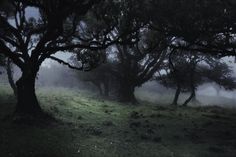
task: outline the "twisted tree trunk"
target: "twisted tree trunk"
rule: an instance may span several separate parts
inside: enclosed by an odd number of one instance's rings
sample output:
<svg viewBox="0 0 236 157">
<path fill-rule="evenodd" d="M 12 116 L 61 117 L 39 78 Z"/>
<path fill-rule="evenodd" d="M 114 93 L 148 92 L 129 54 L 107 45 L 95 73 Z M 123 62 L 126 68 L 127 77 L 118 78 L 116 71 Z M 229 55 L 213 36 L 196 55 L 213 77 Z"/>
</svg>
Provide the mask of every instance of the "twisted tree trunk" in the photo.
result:
<svg viewBox="0 0 236 157">
<path fill-rule="evenodd" d="M 25 115 L 31 115 L 33 116 L 38 115 L 42 113 L 42 110 L 38 102 L 35 91 L 35 83 L 37 72 L 37 70 L 35 70 L 27 69 L 22 72 L 22 75 L 20 79 L 16 82 L 17 90 L 17 97 L 16 114 Z"/>
<path fill-rule="evenodd" d="M 193 99 L 195 96 L 195 90 L 192 90 L 192 91 L 188 99 L 184 102 L 183 106 L 185 106 L 185 108 L 192 99 L 193 101 Z"/>
<path fill-rule="evenodd" d="M 195 77 L 194 73 L 195 74 L 196 65 L 194 64 L 192 65 L 190 66 L 192 66 L 190 70 L 191 70 L 190 73 L 190 85 L 191 93 L 189 98 L 184 102 L 183 106 L 185 106 L 186 107 L 191 100 L 196 96 L 195 89 L 194 75 Z"/>
<path fill-rule="evenodd" d="M 181 91 L 181 87 L 182 86 L 178 85 L 176 90 L 174 99 L 172 103 L 172 105 L 177 106 L 178 104 L 179 94 L 180 96 Z"/>
<path fill-rule="evenodd" d="M 137 101 L 134 94 L 135 88 L 136 87 L 126 82 L 124 82 L 120 85 L 119 94 L 119 100 L 122 102 L 130 102 L 134 104 L 138 103 L 137 102 Z"/>
</svg>

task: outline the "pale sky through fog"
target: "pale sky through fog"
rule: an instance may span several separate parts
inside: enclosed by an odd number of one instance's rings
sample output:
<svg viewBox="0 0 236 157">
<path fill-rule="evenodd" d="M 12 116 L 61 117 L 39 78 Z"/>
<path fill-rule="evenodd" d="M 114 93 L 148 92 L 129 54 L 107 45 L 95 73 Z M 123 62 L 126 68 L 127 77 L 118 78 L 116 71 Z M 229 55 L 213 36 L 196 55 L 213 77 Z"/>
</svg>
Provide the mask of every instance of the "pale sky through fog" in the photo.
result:
<svg viewBox="0 0 236 157">
<path fill-rule="evenodd" d="M 31 17 L 38 18 L 39 16 L 39 11 L 35 8 L 31 7 L 27 7 L 26 10 L 25 14 L 27 19 Z"/>
</svg>

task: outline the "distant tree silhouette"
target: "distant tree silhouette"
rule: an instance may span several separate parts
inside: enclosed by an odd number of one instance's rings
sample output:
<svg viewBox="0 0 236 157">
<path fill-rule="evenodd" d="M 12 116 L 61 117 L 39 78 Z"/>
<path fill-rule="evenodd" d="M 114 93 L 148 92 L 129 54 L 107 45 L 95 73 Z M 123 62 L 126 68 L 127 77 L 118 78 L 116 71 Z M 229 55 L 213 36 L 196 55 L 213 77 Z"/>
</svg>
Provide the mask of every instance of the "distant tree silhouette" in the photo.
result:
<svg viewBox="0 0 236 157">
<path fill-rule="evenodd" d="M 90 83 L 95 86 L 98 90 L 101 96 L 109 97 L 111 91 L 113 87 L 114 81 L 114 77 L 112 74 L 111 70 L 113 67 L 112 63 L 104 63 L 97 68 L 91 71 L 87 72 L 78 72 L 78 79 L 84 82 L 86 82 Z"/>
<path fill-rule="evenodd" d="M 232 75 L 232 71 L 226 63 L 222 62 L 217 58 L 207 55 L 197 54 L 190 52 L 178 52 L 171 56 L 172 57 L 170 62 L 171 66 L 167 64 L 166 65 L 164 74 L 160 74 L 157 78 L 160 83 L 165 86 L 171 88 L 175 88 L 176 90 L 174 99 L 172 103 L 174 105 L 178 104 L 179 95 L 183 92 L 190 92 L 190 96 L 187 99 L 183 104 L 184 107 L 191 101 L 197 102 L 196 93 L 197 87 L 205 83 L 215 82 L 217 84 L 221 87 L 227 90 L 232 90 L 236 88 L 236 84 L 235 79 Z"/>
</svg>

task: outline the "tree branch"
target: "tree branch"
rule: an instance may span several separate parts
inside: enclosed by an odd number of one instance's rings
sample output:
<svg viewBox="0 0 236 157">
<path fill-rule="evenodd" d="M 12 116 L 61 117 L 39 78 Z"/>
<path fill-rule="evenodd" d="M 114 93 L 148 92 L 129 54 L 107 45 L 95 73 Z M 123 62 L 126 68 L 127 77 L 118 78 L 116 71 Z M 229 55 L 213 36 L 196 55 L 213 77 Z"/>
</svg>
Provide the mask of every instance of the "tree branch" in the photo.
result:
<svg viewBox="0 0 236 157">
<path fill-rule="evenodd" d="M 49 58 L 59 63 L 60 64 L 62 64 L 67 66 L 72 69 L 81 71 L 84 70 L 85 70 L 83 66 L 81 67 L 77 67 L 70 64 L 58 58 L 51 56 Z"/>
<path fill-rule="evenodd" d="M 2 40 L 0 40 L 0 54 L 4 54 L 5 56 L 10 58 L 19 68 L 23 68 L 24 66 L 24 64 L 22 60 L 20 60 L 20 57 L 22 57 L 20 54 L 14 53 L 6 46 Z"/>
</svg>

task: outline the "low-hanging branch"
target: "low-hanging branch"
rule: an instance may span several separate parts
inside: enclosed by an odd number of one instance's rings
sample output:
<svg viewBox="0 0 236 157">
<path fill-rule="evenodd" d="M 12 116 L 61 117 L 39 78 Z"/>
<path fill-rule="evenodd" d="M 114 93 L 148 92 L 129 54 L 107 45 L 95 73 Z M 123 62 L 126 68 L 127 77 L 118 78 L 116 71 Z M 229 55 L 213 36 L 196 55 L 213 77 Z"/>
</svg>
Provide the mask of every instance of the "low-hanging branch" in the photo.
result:
<svg viewBox="0 0 236 157">
<path fill-rule="evenodd" d="M 81 67 L 77 67 L 72 65 L 71 64 L 60 59 L 53 56 L 50 56 L 49 58 L 59 63 L 60 64 L 62 64 L 67 66 L 71 69 L 79 70 L 80 71 L 85 70 L 86 72 L 86 69 L 84 69 L 83 64 Z"/>
</svg>

